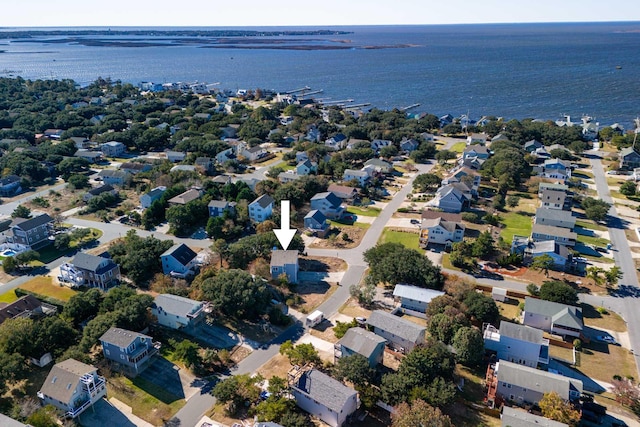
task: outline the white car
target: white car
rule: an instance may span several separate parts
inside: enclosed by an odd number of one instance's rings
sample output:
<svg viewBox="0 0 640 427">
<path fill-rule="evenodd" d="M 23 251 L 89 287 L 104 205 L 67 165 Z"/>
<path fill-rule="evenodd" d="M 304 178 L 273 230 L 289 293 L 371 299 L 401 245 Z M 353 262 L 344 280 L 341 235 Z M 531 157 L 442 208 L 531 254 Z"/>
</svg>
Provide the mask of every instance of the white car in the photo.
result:
<svg viewBox="0 0 640 427">
<path fill-rule="evenodd" d="M 609 344 L 616 345 L 618 344 L 614 338 L 610 336 L 606 335 L 601 335 L 596 337 L 596 340 L 600 342 L 608 343 Z"/>
<path fill-rule="evenodd" d="M 606 174 L 611 175 L 618 175 L 618 171 L 616 170 L 609 170 L 611 171 L 607 171 Z"/>
</svg>

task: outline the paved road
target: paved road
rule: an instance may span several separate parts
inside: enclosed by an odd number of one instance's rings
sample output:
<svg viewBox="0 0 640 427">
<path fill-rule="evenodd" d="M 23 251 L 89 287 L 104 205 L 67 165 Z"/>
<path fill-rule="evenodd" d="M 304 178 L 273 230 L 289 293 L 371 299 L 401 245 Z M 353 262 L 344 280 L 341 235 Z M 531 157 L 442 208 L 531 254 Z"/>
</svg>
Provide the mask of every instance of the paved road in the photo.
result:
<svg viewBox="0 0 640 427">
<path fill-rule="evenodd" d="M 626 321 L 628 326 L 631 349 L 634 350 L 637 370 L 640 372 L 640 319 L 640 313 L 637 308 L 640 290 L 635 266 L 625 232 L 625 224 L 618 214 L 612 200 L 601 160 L 600 153 L 595 152 L 590 161 L 595 180 L 597 194 L 600 199 L 612 204 L 608 219 L 608 226 L 610 238 L 613 247 L 615 264 L 621 268 L 623 273 L 617 292 L 607 299 L 609 304 L 615 304 Z"/>
<path fill-rule="evenodd" d="M 48 197 L 50 191 L 59 191 L 63 189 L 66 185 L 66 183 L 61 183 L 43 190 L 38 191 L 34 193 L 29 193 L 18 199 L 14 201 L 1 204 L 0 207 L 0 215 L 10 215 L 14 211 L 16 207 L 23 203 L 36 197 Z"/>
</svg>

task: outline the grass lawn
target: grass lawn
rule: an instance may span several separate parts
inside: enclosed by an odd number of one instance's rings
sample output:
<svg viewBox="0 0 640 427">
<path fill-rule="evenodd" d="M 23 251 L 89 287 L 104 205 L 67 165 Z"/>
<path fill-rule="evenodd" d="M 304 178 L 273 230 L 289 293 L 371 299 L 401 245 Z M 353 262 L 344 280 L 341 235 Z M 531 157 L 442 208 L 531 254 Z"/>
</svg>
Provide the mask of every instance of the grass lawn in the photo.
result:
<svg viewBox="0 0 640 427">
<path fill-rule="evenodd" d="M 501 318 L 505 320 L 510 322 L 514 322 L 518 323 L 518 320 L 520 312 L 518 305 L 521 301 L 514 298 L 510 298 L 504 302 L 495 302 L 499 309 Z"/>
<path fill-rule="evenodd" d="M 466 147 L 467 146 L 466 141 L 461 141 L 452 145 L 452 146 L 450 149 L 450 150 L 458 153 L 462 153 Z"/>
<path fill-rule="evenodd" d="M 585 178 L 592 179 L 594 178 L 594 174 L 591 172 L 586 170 L 580 169 L 572 173 L 572 177 L 580 178 L 584 179 Z"/>
<path fill-rule="evenodd" d="M 602 314 L 597 311 L 596 308 L 588 304 L 581 304 L 581 306 L 583 311 L 584 325 L 620 332 L 627 332 L 627 324 L 619 315 L 613 312 L 608 312 L 608 314 Z"/>
<path fill-rule="evenodd" d="M 419 235 L 415 233 L 404 232 L 391 230 L 392 229 L 385 228 L 379 240 L 379 243 L 387 243 L 391 242 L 395 243 L 399 243 L 410 249 L 413 249 L 419 251 L 424 251 L 419 245 Z"/>
<path fill-rule="evenodd" d="M 453 266 L 450 260 L 450 254 L 448 253 L 444 253 L 442 259 L 442 267 L 445 269 L 453 270 L 462 271 L 460 268 Z"/>
<path fill-rule="evenodd" d="M 17 300 L 18 298 L 14 291 L 12 290 L 10 291 L 5 293 L 1 295 L 0 296 L 0 303 L 11 303 Z"/>
<path fill-rule="evenodd" d="M 580 360 L 579 365 L 577 369 L 586 375 L 592 378 L 603 381 L 611 382 L 613 375 L 617 374 L 623 377 L 627 376 L 636 377 L 637 373 L 634 357 L 628 350 L 618 346 L 592 341 L 591 343 L 583 345 L 583 349 L 579 356 Z M 550 353 L 552 356 L 558 354 L 558 357 L 569 360 L 570 349 L 565 349 L 554 346 L 550 346 Z"/>
<path fill-rule="evenodd" d="M 612 258 L 601 256 L 602 257 L 597 257 L 589 255 L 584 254 L 580 254 L 580 256 L 585 258 L 588 260 L 601 263 L 615 263 L 615 262 Z"/>
<path fill-rule="evenodd" d="M 49 244 L 49 245 L 37 251 L 40 255 L 39 261 L 44 265 L 55 260 L 64 255 L 66 251 L 60 251 L 56 249 L 53 244 Z M 33 265 L 34 267 L 37 265 Z"/>
<path fill-rule="evenodd" d="M 131 407 L 134 414 L 144 419 L 154 425 L 163 425 L 164 421 L 169 419 L 181 408 L 185 405 L 186 401 L 166 391 L 162 388 L 150 382 L 139 377 L 132 380 L 121 376 L 110 378 L 107 383 L 108 395 L 116 398 Z"/>
<path fill-rule="evenodd" d="M 588 236 L 580 234 L 578 234 L 577 239 L 577 241 L 588 245 L 593 245 L 597 246 L 606 247 L 606 245 L 610 243 L 610 241 L 601 237 L 593 236 Z"/>
<path fill-rule="evenodd" d="M 371 217 L 376 217 L 380 215 L 381 209 L 376 207 L 361 207 L 349 206 L 347 210 L 347 212 L 355 215 Z"/>
<path fill-rule="evenodd" d="M 354 222 L 353 224 L 349 224 L 331 220 L 328 220 L 328 222 L 331 226 L 339 228 L 346 227 L 355 227 L 360 228 L 366 230 L 371 226 L 371 224 Z"/>
<path fill-rule="evenodd" d="M 63 301 L 67 301 L 78 292 L 68 287 L 53 284 L 53 278 L 48 276 L 39 276 L 19 286 L 19 288 L 33 292 L 42 295 L 51 297 Z"/>
<path fill-rule="evenodd" d="M 608 229 L 607 228 L 598 224 L 593 223 L 593 222 L 581 220 L 577 220 L 579 221 L 576 221 L 576 225 L 585 229 L 600 231 L 605 231 Z"/>
<path fill-rule="evenodd" d="M 501 221 L 506 227 L 501 231 L 501 235 L 507 243 L 511 243 L 514 235 L 528 236 L 531 234 L 532 226 L 532 217 L 530 216 L 518 214 L 517 212 L 509 212 L 501 215 Z"/>
</svg>

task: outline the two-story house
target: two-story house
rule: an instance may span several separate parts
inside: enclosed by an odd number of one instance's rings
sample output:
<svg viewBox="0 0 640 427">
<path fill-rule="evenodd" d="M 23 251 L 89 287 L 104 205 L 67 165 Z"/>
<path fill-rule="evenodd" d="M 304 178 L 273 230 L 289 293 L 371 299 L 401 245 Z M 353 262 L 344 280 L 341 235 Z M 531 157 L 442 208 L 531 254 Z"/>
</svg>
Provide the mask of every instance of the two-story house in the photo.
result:
<svg viewBox="0 0 640 427">
<path fill-rule="evenodd" d="M 628 147 L 621 150 L 619 154 L 620 164 L 620 169 L 632 170 L 636 168 L 640 167 L 640 154 L 632 147 Z"/>
<path fill-rule="evenodd" d="M 445 212 L 454 213 L 458 213 L 469 206 L 471 198 L 470 189 L 468 195 L 454 184 L 448 184 L 441 187 L 437 190 L 434 198 L 427 203 L 427 206 L 438 208 Z M 460 186 L 464 184 L 456 183 Z"/>
<path fill-rule="evenodd" d="M 289 282 L 294 283 L 298 282 L 299 265 L 298 256 L 298 250 L 273 250 L 271 255 L 270 268 L 272 279 L 278 279 L 280 275 L 285 274 Z"/>
<path fill-rule="evenodd" d="M 351 187 L 337 184 L 329 184 L 327 191 L 331 192 L 339 198 L 344 201 L 355 202 L 359 201 L 359 192 L 358 188 Z"/>
<path fill-rule="evenodd" d="M 343 181 L 347 183 L 356 180 L 360 186 L 365 186 L 371 177 L 367 172 L 368 171 L 363 170 L 345 169 L 343 173 L 343 178 L 342 176 Z"/>
<path fill-rule="evenodd" d="M 421 223 L 419 243 L 420 243 L 421 247 L 427 247 L 430 243 L 439 244 L 450 246 L 454 243 L 462 241 L 463 239 L 466 227 L 461 221 L 450 221 L 446 220 L 442 217 L 431 219 L 423 219 Z"/>
<path fill-rule="evenodd" d="M 332 427 L 340 427 L 347 421 L 348 417 L 356 411 L 358 406 L 357 392 L 325 374 L 315 369 L 295 368 L 288 375 L 290 390 L 295 399 L 297 406 Z"/>
<path fill-rule="evenodd" d="M 373 158 L 366 161 L 364 165 L 363 170 L 371 171 L 384 174 L 390 174 L 393 170 L 393 165 L 390 163 L 383 160 L 377 158 Z M 373 173 L 368 173 L 371 175 Z"/>
<path fill-rule="evenodd" d="M 393 142 L 389 140 L 385 140 L 375 139 L 371 142 L 371 148 L 377 153 L 379 152 L 381 148 L 393 145 Z"/>
<path fill-rule="evenodd" d="M 197 157 L 195 161 L 195 166 L 200 169 L 204 172 L 204 174 L 208 175 L 212 174 L 215 170 L 215 161 L 213 158 L 207 157 Z"/>
<path fill-rule="evenodd" d="M 522 316 L 523 324 L 555 334 L 563 336 L 580 337 L 583 329 L 583 321 L 581 308 L 544 300 L 529 297 L 525 297 L 525 305 Z"/>
<path fill-rule="evenodd" d="M 449 174 L 442 179 L 442 185 L 446 185 L 456 183 L 463 183 L 468 186 L 471 190 L 472 196 L 477 196 L 479 187 L 481 182 L 481 175 L 477 171 L 466 166 L 458 166 L 452 170 Z"/>
<path fill-rule="evenodd" d="M 317 210 L 311 210 L 304 218 L 304 227 L 308 230 L 316 235 L 321 238 L 324 238 L 326 234 L 329 229 L 329 225 L 325 216 L 321 211 Z"/>
<path fill-rule="evenodd" d="M 168 162 L 169 161 L 173 163 L 177 163 L 183 161 L 186 157 L 186 153 L 184 152 L 169 150 L 165 152 Z"/>
<path fill-rule="evenodd" d="M 553 261 L 555 269 L 562 270 L 566 268 L 573 260 L 573 255 L 567 246 L 560 244 L 553 240 L 548 240 L 546 241 L 530 242 L 524 250 L 524 262 L 527 263 L 533 262 L 536 258 L 545 255 L 549 256 Z"/>
<path fill-rule="evenodd" d="M 569 186 L 565 184 L 557 183 L 541 182 L 540 184 L 539 182 L 538 193 L 538 197 L 541 198 L 544 191 L 547 190 L 551 190 L 562 191 L 569 194 Z"/>
<path fill-rule="evenodd" d="M 232 216 L 235 214 L 236 202 L 229 202 L 225 200 L 213 200 L 208 203 L 209 217 L 224 217 L 225 212 Z"/>
<path fill-rule="evenodd" d="M 0 181 L 0 196 L 6 197 L 10 197 L 15 195 L 21 192 L 22 190 L 20 183 L 22 179 L 16 175 L 8 175 L 1 178 Z"/>
<path fill-rule="evenodd" d="M 553 240 L 562 245 L 574 247 L 577 240 L 577 234 L 565 228 L 535 223 L 532 228 L 531 240 L 535 242 L 542 241 Z"/>
<path fill-rule="evenodd" d="M 405 152 L 409 153 L 418 149 L 420 144 L 419 142 L 414 139 L 403 139 L 400 143 L 400 149 Z"/>
<path fill-rule="evenodd" d="M 415 323 L 381 310 L 374 310 L 369 317 L 366 322 L 368 326 L 376 335 L 380 336 L 388 341 L 389 345 L 398 350 L 408 353 L 416 346 L 425 342 L 425 338 L 426 328 Z"/>
<path fill-rule="evenodd" d="M 103 180 L 104 184 L 122 186 L 129 182 L 132 175 L 128 172 L 124 170 L 102 169 L 98 175 L 98 179 Z"/>
<path fill-rule="evenodd" d="M 547 159 L 539 169 L 539 176 L 546 178 L 555 179 L 565 181 L 571 177 L 571 162 L 558 159 Z"/>
<path fill-rule="evenodd" d="M 564 228 L 571 230 L 573 230 L 575 226 L 577 217 L 573 216 L 571 211 L 554 209 L 549 209 L 542 207 L 536 209 L 536 213 L 534 219 L 534 223 Z"/>
<path fill-rule="evenodd" d="M 464 150 L 462 154 L 462 160 L 469 158 L 476 158 L 485 160 L 489 158 L 490 154 L 491 154 L 488 148 L 484 145 L 468 145 Z"/>
<path fill-rule="evenodd" d="M 147 163 L 133 162 L 126 162 L 121 164 L 119 169 L 123 171 L 129 172 L 130 174 L 135 175 L 139 173 L 146 172 L 150 171 L 152 169 L 152 165 Z"/>
<path fill-rule="evenodd" d="M 488 139 L 488 135 L 483 133 L 472 133 L 467 137 L 466 141 L 467 145 L 485 145 Z"/>
<path fill-rule="evenodd" d="M 348 329 L 345 334 L 334 346 L 334 364 L 338 359 L 356 354 L 360 354 L 368 360 L 370 366 L 375 368 L 378 364 L 382 363 L 383 355 L 386 343 L 385 339 L 363 328 L 357 327 Z"/>
<path fill-rule="evenodd" d="M 104 156 L 109 157 L 119 157 L 124 154 L 126 150 L 126 145 L 121 142 L 113 141 L 109 141 L 111 142 L 104 143 L 99 146 Z"/>
<path fill-rule="evenodd" d="M 159 186 L 144 194 L 140 198 L 140 202 L 141 206 L 145 209 L 149 208 L 155 201 L 160 199 L 166 190 L 166 186 Z"/>
<path fill-rule="evenodd" d="M 542 143 L 534 139 L 526 142 L 525 143 L 523 147 L 526 152 L 531 153 L 532 153 L 536 151 L 538 149 L 543 147 Z"/>
<path fill-rule="evenodd" d="M 60 267 L 60 274 L 58 278 L 60 282 L 67 283 L 72 287 L 86 286 L 91 287 L 96 287 L 106 291 L 111 286 L 117 284 L 121 278 L 119 265 L 109 258 L 87 254 L 80 251 L 69 263 L 63 263 Z"/>
<path fill-rule="evenodd" d="M 503 360 L 535 368 L 540 364 L 548 365 L 549 361 L 549 340 L 543 337 L 543 331 L 529 326 L 501 321 L 499 330 L 490 324 L 485 324 L 483 334 L 485 349 L 496 353 L 498 360 Z"/>
<path fill-rule="evenodd" d="M 112 327 L 100 337 L 104 357 L 112 362 L 112 367 L 119 371 L 123 372 L 127 375 L 134 377 L 141 372 L 152 363 L 154 355 L 158 353 L 159 343 L 153 342 L 152 338 L 144 334 L 115 327 Z"/>
<path fill-rule="evenodd" d="M 254 162 L 261 159 L 265 157 L 269 154 L 265 148 L 258 146 L 248 148 L 248 147 L 243 146 L 239 154 L 243 157 L 250 162 Z"/>
<path fill-rule="evenodd" d="M 48 239 L 53 233 L 53 228 L 54 220 L 47 214 L 43 214 L 29 219 L 19 218 L 14 219 L 10 226 L 11 235 L 7 237 L 7 242 L 21 245 L 30 249 L 37 249 L 47 245 L 52 242 Z"/>
<path fill-rule="evenodd" d="M 202 192 L 198 189 L 192 188 L 172 198 L 167 201 L 169 205 L 185 205 L 188 203 L 198 199 L 202 196 Z"/>
<path fill-rule="evenodd" d="M 548 189 L 544 189 L 546 190 L 541 191 L 541 195 L 540 199 L 542 208 L 550 209 L 567 210 L 571 210 L 572 201 L 572 197 L 563 191 Z"/>
<path fill-rule="evenodd" d="M 328 219 L 338 219 L 342 217 L 346 210 L 342 203 L 341 199 L 331 192 L 316 193 L 311 199 L 310 204 L 311 210 L 320 210 Z"/>
<path fill-rule="evenodd" d="M 104 377 L 98 375 L 96 368 L 73 359 L 68 359 L 54 365 L 37 394 L 43 405 L 52 405 L 64 412 L 66 417 L 76 418 L 88 408 L 103 398 L 106 394 L 106 382 Z"/>
<path fill-rule="evenodd" d="M 298 163 L 295 169 L 296 173 L 300 176 L 303 176 L 318 172 L 317 171 L 317 163 L 312 161 L 308 159 L 305 160 Z"/>
<path fill-rule="evenodd" d="M 273 210 L 274 199 L 266 193 L 256 199 L 248 205 L 249 211 L 249 216 L 252 221 L 260 223 L 264 221 L 272 216 Z"/>
<path fill-rule="evenodd" d="M 347 138 L 344 134 L 340 133 L 339 133 L 325 141 L 325 146 L 327 146 L 330 150 L 335 151 L 341 150 L 345 148 L 347 144 Z"/>
<path fill-rule="evenodd" d="M 179 243 L 174 245 L 162 254 L 161 255 L 161 261 L 164 274 L 174 277 L 184 278 L 194 275 L 198 266 L 197 259 L 197 254 L 191 249 L 183 243 Z"/>
<path fill-rule="evenodd" d="M 444 292 L 438 291 L 433 289 L 423 288 L 415 286 L 403 284 L 397 284 L 394 289 L 393 294 L 395 300 L 400 302 L 400 307 L 405 310 L 419 317 L 423 317 L 427 310 L 429 303 L 435 298 L 444 295 Z"/>
<path fill-rule="evenodd" d="M 152 314 L 156 317 L 159 324 L 172 329 L 183 329 L 186 331 L 192 331 L 205 319 L 205 303 L 201 301 L 197 301 L 187 298 L 170 294 L 160 294 L 155 298 L 151 308 Z"/>
<path fill-rule="evenodd" d="M 103 153 L 98 151 L 94 151 L 87 149 L 79 149 L 74 153 L 74 157 L 82 158 L 86 160 L 90 163 L 97 163 L 103 160 Z"/>
</svg>

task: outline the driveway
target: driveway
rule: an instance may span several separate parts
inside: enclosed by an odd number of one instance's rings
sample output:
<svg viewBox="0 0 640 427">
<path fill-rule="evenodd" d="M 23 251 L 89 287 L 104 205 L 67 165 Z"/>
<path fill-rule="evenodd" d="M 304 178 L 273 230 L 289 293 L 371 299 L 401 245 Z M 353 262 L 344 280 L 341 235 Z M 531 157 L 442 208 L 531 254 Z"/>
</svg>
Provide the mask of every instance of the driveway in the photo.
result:
<svg viewBox="0 0 640 427">
<path fill-rule="evenodd" d="M 212 324 L 202 323 L 197 326 L 195 335 L 198 339 L 205 342 L 209 345 L 216 348 L 224 348 L 229 349 L 241 344 L 241 338 L 234 332 L 222 326 Z"/>
<path fill-rule="evenodd" d="M 163 357 L 156 357 L 155 361 L 138 376 L 160 387 L 169 393 L 179 398 L 189 399 L 194 394 L 199 391 L 199 383 L 196 377 L 175 365 Z"/>
<path fill-rule="evenodd" d="M 344 272 L 299 272 L 299 281 L 318 282 L 324 281 L 327 282 L 335 283 L 341 281 L 344 275 Z"/>
<path fill-rule="evenodd" d="M 77 418 L 80 424 L 87 427 L 111 427 L 115 426 L 122 427 L 151 427 L 152 425 L 131 414 L 126 414 L 110 402 L 103 398 L 94 405 L 93 409 L 89 408 Z M 132 417 L 135 422 L 128 418 Z"/>
</svg>

